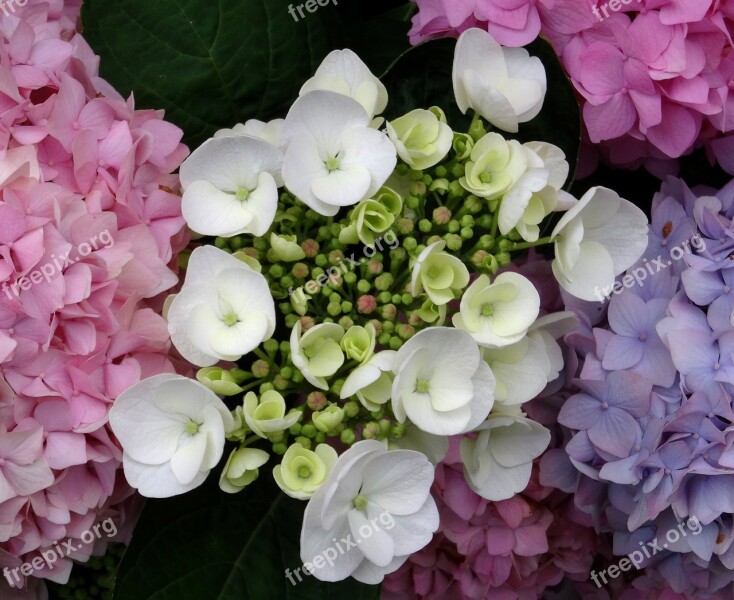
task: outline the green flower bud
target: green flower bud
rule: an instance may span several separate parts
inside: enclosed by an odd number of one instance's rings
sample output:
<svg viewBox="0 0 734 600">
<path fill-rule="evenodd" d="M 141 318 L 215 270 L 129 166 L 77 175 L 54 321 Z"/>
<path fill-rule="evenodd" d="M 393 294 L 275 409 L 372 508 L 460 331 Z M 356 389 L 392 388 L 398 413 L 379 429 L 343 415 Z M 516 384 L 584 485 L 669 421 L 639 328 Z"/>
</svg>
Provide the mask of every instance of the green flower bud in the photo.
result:
<svg viewBox="0 0 734 600">
<path fill-rule="evenodd" d="M 371 283 L 367 280 L 362 279 L 357 282 L 357 289 L 361 294 L 365 294 L 370 291 L 372 287 Z"/>
<path fill-rule="evenodd" d="M 446 245 L 449 250 L 455 251 L 459 251 L 463 245 L 463 241 L 461 237 L 455 234 L 447 234 L 444 238 Z"/>
<path fill-rule="evenodd" d="M 342 408 L 337 405 L 333 404 L 322 411 L 317 411 L 312 414 L 312 422 L 317 430 L 326 433 L 334 430 L 344 419 L 344 412 Z"/>
<path fill-rule="evenodd" d="M 315 427 L 312 423 L 308 423 L 303 425 L 301 431 L 302 435 L 308 438 L 314 438 L 317 432 Z"/>
<path fill-rule="evenodd" d="M 368 361 L 374 353 L 376 342 L 376 333 L 374 327 L 368 323 L 365 327 L 359 326 L 353 326 L 347 331 L 341 341 L 341 347 L 348 358 L 356 361 L 362 364 Z"/>
<path fill-rule="evenodd" d="M 456 154 L 458 160 L 462 161 L 469 157 L 474 145 L 474 139 L 469 135 L 455 132 L 452 144 L 453 149 Z"/>
<path fill-rule="evenodd" d="M 278 442 L 273 444 L 272 448 L 274 453 L 278 455 L 284 455 L 287 450 L 287 445 L 282 442 Z"/>
<path fill-rule="evenodd" d="M 432 225 L 430 221 L 426 219 L 421 219 L 418 224 L 419 230 L 423 233 L 428 233 L 431 231 Z"/>
<path fill-rule="evenodd" d="M 253 363 L 252 368 L 253 375 L 258 378 L 263 378 L 268 376 L 270 371 L 270 367 L 269 363 L 263 360 L 259 359 Z"/>
<path fill-rule="evenodd" d="M 234 424 L 232 431 L 225 437 L 230 441 L 235 441 L 244 442 L 247 435 L 250 430 L 245 420 L 243 407 L 240 405 L 235 408 L 232 412 Z"/>
<path fill-rule="evenodd" d="M 393 189 L 386 186 L 384 186 L 374 195 L 373 199 L 377 201 L 387 209 L 389 213 L 395 216 L 399 215 L 401 213 L 403 206 L 403 200 L 401 195 Z"/>
<path fill-rule="evenodd" d="M 299 436 L 295 438 L 295 442 L 307 449 L 311 449 L 312 443 L 312 441 L 308 438 L 303 436 Z"/>
<path fill-rule="evenodd" d="M 393 283 L 394 279 L 391 273 L 384 273 L 375 279 L 375 286 L 377 290 L 384 291 L 389 290 Z"/>
<path fill-rule="evenodd" d="M 242 392 L 242 388 L 236 383 L 235 379 L 230 372 L 218 367 L 207 367 L 199 370 L 196 376 L 197 380 L 216 393 L 223 396 L 231 396 Z"/>
<path fill-rule="evenodd" d="M 446 314 L 446 305 L 436 306 L 430 299 L 426 299 L 417 312 L 421 319 L 427 323 L 435 323 L 438 327 L 444 322 Z"/>
<path fill-rule="evenodd" d="M 391 337 L 388 345 L 391 350 L 395 350 L 395 351 L 399 350 L 402 346 L 404 342 L 398 337 L 395 336 Z"/>
<path fill-rule="evenodd" d="M 380 439 L 381 433 L 380 425 L 376 422 L 369 422 L 364 425 L 362 432 L 362 437 L 365 439 Z"/>
<path fill-rule="evenodd" d="M 386 123 L 386 130 L 391 140 L 396 147 L 399 157 L 413 169 L 426 169 L 435 165 L 445 157 L 451 147 L 453 139 L 453 133 L 449 126 L 443 121 L 432 111 L 421 109 L 416 109 L 403 116 Z"/>
<path fill-rule="evenodd" d="M 338 324 L 346 330 L 347 329 L 348 329 L 354 325 L 354 321 L 350 317 L 345 315 L 346 316 L 343 316 L 339 319 Z"/>
<path fill-rule="evenodd" d="M 322 444 L 325 442 L 326 438 L 326 433 L 318 431 L 314 439 L 314 441 L 318 444 Z"/>
<path fill-rule="evenodd" d="M 276 261 L 291 262 L 297 261 L 306 257 L 304 250 L 298 245 L 296 236 L 292 235 L 283 235 L 279 236 L 272 232 L 269 239 L 272 254 Z"/>
<path fill-rule="evenodd" d="M 281 394 L 273 390 L 263 393 L 259 401 L 255 392 L 248 392 L 244 399 L 244 414 L 247 424 L 254 433 L 260 437 L 267 438 L 270 434 L 288 429 L 299 420 L 302 415 L 300 411 L 290 413 L 286 415 L 286 406 L 285 401 Z"/>
<path fill-rule="evenodd" d="M 429 187 L 429 191 L 438 193 L 442 195 L 446 194 L 448 192 L 450 183 L 448 179 L 443 178 L 439 178 L 434 180 Z"/>
<path fill-rule="evenodd" d="M 388 230 L 394 224 L 395 216 L 385 206 L 378 201 L 373 199 L 368 199 L 360 202 L 352 212 L 351 218 L 359 240 L 367 246 L 374 247 L 376 237 L 375 234 L 379 234 Z"/>
<path fill-rule="evenodd" d="M 394 439 L 400 439 L 405 436 L 406 430 L 406 425 L 403 423 L 393 423 L 390 428 L 390 437 Z"/>
<path fill-rule="evenodd" d="M 263 466 L 269 458 L 268 453 L 262 450 L 253 448 L 241 447 L 232 452 L 227 461 L 220 477 L 219 486 L 224 492 L 231 493 L 237 493 L 256 480 L 259 474 L 259 468 Z"/>
<path fill-rule="evenodd" d="M 356 436 L 354 430 L 350 428 L 345 428 L 340 434 L 340 441 L 345 444 L 350 445 L 354 444 L 356 440 Z"/>
<path fill-rule="evenodd" d="M 325 444 L 320 444 L 312 451 L 298 444 L 292 444 L 284 454 L 281 463 L 274 468 L 273 475 L 277 484 L 283 492 L 292 497 L 301 500 L 308 500 L 314 493 L 326 480 L 338 456 L 336 452 L 332 447 Z"/>
<path fill-rule="evenodd" d="M 345 403 L 343 407 L 345 416 L 348 418 L 352 418 L 356 417 L 359 413 L 360 407 L 358 403 L 353 401 L 348 401 L 350 402 Z"/>
<path fill-rule="evenodd" d="M 327 313 L 330 315 L 335 317 L 341 314 L 342 311 L 340 302 L 330 302 L 327 306 Z"/>
</svg>

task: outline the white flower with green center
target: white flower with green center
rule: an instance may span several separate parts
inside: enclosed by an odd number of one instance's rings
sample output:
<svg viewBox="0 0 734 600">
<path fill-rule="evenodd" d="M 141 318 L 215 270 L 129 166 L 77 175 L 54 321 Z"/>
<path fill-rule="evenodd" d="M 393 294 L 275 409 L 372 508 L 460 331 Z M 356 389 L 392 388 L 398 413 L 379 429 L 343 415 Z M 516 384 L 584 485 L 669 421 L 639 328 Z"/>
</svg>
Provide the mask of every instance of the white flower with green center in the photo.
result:
<svg viewBox="0 0 734 600">
<path fill-rule="evenodd" d="M 112 430 L 123 448 L 123 466 L 127 482 L 144 496 L 160 498 L 182 494 L 199 486 L 222 457 L 226 434 L 234 428 L 232 415 L 225 405 L 213 392 L 197 381 L 173 374 L 162 374 L 145 379 L 129 388 L 116 399 L 110 411 L 109 419 Z"/>
<path fill-rule="evenodd" d="M 276 466 L 273 471 L 274 479 L 283 492 L 289 496 L 301 500 L 308 500 L 326 480 L 338 457 L 337 452 L 330 446 L 326 444 L 318 444 L 314 450 L 307 449 L 296 443 L 289 447 L 283 456 L 281 464 Z"/>
<path fill-rule="evenodd" d="M 395 146 L 399 157 L 413 169 L 420 170 L 429 168 L 439 163 L 447 154 L 452 147 L 453 139 L 452 129 L 446 124 L 445 117 L 438 107 L 431 110 L 416 109 L 399 118 L 386 123 L 386 129 L 389 137 Z"/>
<path fill-rule="evenodd" d="M 182 214 L 189 227 L 198 234 L 228 237 L 245 233 L 261 236 L 270 228 L 276 214 L 278 201 L 278 187 L 282 185 L 281 172 L 283 157 L 281 152 L 263 140 L 247 136 L 211 138 L 198 148 L 185 160 L 180 169 L 180 181 L 184 191 L 182 199 Z"/>
<path fill-rule="evenodd" d="M 250 429 L 258 436 L 266 438 L 271 434 L 288 429 L 300 419 L 302 412 L 296 411 L 286 414 L 286 404 L 282 395 L 274 390 L 267 390 L 259 400 L 255 392 L 248 392 L 245 396 L 243 404 L 244 418 Z"/>
<path fill-rule="evenodd" d="M 522 145 L 527 159 L 528 169 L 513 185 L 502 199 L 499 207 L 498 222 L 500 232 L 505 236 L 515 228 L 525 241 L 534 242 L 538 240 L 540 231 L 539 225 L 552 211 L 567 210 L 577 202 L 571 195 L 561 189 L 568 175 L 569 167 L 562 150 L 553 145 L 540 142 L 531 142 Z"/>
<path fill-rule="evenodd" d="M 291 357 L 293 363 L 301 372 L 309 383 L 322 390 L 328 390 L 328 384 L 326 378 L 334 375 L 343 364 L 345 360 L 340 344 L 345 332 L 340 325 L 332 323 L 322 323 L 311 328 L 303 333 L 301 322 L 297 321 L 291 333 L 290 341 Z"/>
<path fill-rule="evenodd" d="M 325 57 L 312 78 L 303 85 L 300 91 L 300 96 L 318 90 L 335 92 L 349 97 L 357 102 L 364 108 L 370 119 L 382 113 L 387 106 L 388 98 L 387 90 L 380 80 L 374 75 L 360 58 L 352 51 L 348 49 L 335 50 Z"/>
<path fill-rule="evenodd" d="M 346 379 L 341 389 L 340 394 L 341 400 L 355 396 L 366 409 L 372 412 L 380 410 L 384 404 L 390 400 L 392 388 L 393 377 L 392 370 L 396 352 L 389 350 L 384 350 L 374 355 L 365 363 L 352 370 Z"/>
<path fill-rule="evenodd" d="M 476 195 L 490 200 L 499 198 L 506 194 L 519 179 L 524 175 L 528 168 L 528 154 L 517 140 L 506 140 L 499 134 L 490 131 L 474 144 L 470 154 L 470 158 L 465 165 L 465 175 L 459 180 L 462 187 Z"/>
<path fill-rule="evenodd" d="M 338 581 L 351 576 L 363 583 L 374 584 L 380 583 L 386 574 L 394 572 L 414 553 L 428 545 L 439 525 L 439 515 L 430 491 L 434 476 L 434 467 L 423 454 L 409 450 L 388 451 L 383 443 L 372 440 L 363 440 L 353 445 L 337 459 L 327 479 L 314 493 L 305 510 L 301 535 L 301 557 L 304 562 L 324 564 L 313 571 L 313 576 L 322 581 Z M 362 540 L 339 554 L 334 547 L 334 540 Z M 330 549 L 334 551 L 333 561 L 314 560 Z"/>
<path fill-rule="evenodd" d="M 219 486 L 222 491 L 229 493 L 236 493 L 242 490 L 256 480 L 259 474 L 259 468 L 263 466 L 269 459 L 268 453 L 260 449 L 242 447 L 233 451 L 230 455 L 220 477 Z"/>
<path fill-rule="evenodd" d="M 599 289 L 611 289 L 617 276 L 637 262 L 647 248 L 648 222 L 644 212 L 630 202 L 621 198 L 616 192 L 603 187 L 593 187 L 575 205 L 562 216 L 552 233 L 551 239 L 555 244 L 555 259 L 552 264 L 553 273 L 561 286 L 569 293 L 583 300 L 591 301 L 598 300 L 597 294 Z"/>
<path fill-rule="evenodd" d="M 283 167 L 283 177 L 288 190 L 317 213 L 326 216 L 335 216 L 341 207 L 351 206 L 375 194 L 391 174 L 397 162 L 395 148 L 385 134 L 369 127 L 369 117 L 361 105 L 347 96 L 327 91 L 313 91 L 299 98 L 292 106 L 286 118 L 285 132 L 290 140 Z"/>
<path fill-rule="evenodd" d="M 529 121 L 538 115 L 542 107 L 547 88 L 545 68 L 539 58 L 533 57 L 523 48 L 505 48 L 499 45 L 486 30 L 472 28 L 462 33 L 456 45 L 453 68 L 453 81 L 455 97 L 460 110 L 465 114 L 470 107 L 499 129 L 514 133 L 518 131 L 518 124 Z"/>
<path fill-rule="evenodd" d="M 354 325 L 348 329 L 341 341 L 341 346 L 348 358 L 357 361 L 362 364 L 366 362 L 373 356 L 376 343 L 376 331 L 373 323 L 368 323 L 365 327 Z"/>
<path fill-rule="evenodd" d="M 248 265 L 216 247 L 207 245 L 195 249 L 190 257 L 183 286 L 171 303 L 167 315 L 169 332 L 174 345 L 184 358 L 193 364 L 202 367 L 211 366 L 221 360 L 235 361 L 254 349 L 263 341 L 271 337 L 275 328 L 275 307 L 267 281 L 263 275 L 252 270 Z"/>
<path fill-rule="evenodd" d="M 443 240 L 439 240 L 425 248 L 416 260 L 412 268 L 412 278 L 411 282 L 413 296 L 417 297 L 424 292 L 436 306 L 441 306 L 455 299 L 468 284 L 470 278 L 468 269 L 460 259 L 442 251 L 447 243 Z"/>
<path fill-rule="evenodd" d="M 494 401 L 495 379 L 489 366 L 481 358 L 479 347 L 469 334 L 461 330 L 444 327 L 432 327 L 419 332 L 404 344 L 396 354 L 393 368 L 395 373 L 391 396 L 394 415 L 401 424 L 409 420 L 423 431 L 439 435 L 454 435 L 472 430 L 486 418 L 492 408 Z"/>
<path fill-rule="evenodd" d="M 463 294 L 460 305 L 460 312 L 453 316 L 453 326 L 468 332 L 479 345 L 491 347 L 499 347 L 511 345 L 521 340 L 538 316 L 540 307 L 540 299 L 537 289 L 525 276 L 512 272 L 506 272 L 497 276 L 491 284 L 488 276 L 480 275 Z"/>
<path fill-rule="evenodd" d="M 463 438 L 460 449 L 466 480 L 475 492 L 488 500 L 497 501 L 508 499 L 525 489 L 530 479 L 533 460 L 542 454 L 550 442 L 550 433 L 545 427 L 527 418 L 518 410 L 514 413 L 510 412 L 493 414 L 478 428 L 476 438 Z"/>
<path fill-rule="evenodd" d="M 271 247 L 269 255 L 271 262 L 294 262 L 305 258 L 305 253 L 298 243 L 295 235 L 277 235 L 271 232 L 269 240 Z"/>
</svg>

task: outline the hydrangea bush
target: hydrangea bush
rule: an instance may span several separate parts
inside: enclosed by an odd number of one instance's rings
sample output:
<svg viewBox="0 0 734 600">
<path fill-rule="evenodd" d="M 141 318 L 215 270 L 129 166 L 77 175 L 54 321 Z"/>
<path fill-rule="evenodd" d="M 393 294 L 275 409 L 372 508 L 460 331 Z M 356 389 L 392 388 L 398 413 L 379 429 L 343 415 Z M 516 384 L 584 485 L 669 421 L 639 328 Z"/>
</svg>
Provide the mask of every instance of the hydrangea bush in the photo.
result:
<svg viewBox="0 0 734 600">
<path fill-rule="evenodd" d="M 160 314 L 161 294 L 178 283 L 176 255 L 188 242 L 181 213 L 177 176 L 171 174 L 186 156 L 181 131 L 152 110 L 137 110 L 97 75 L 98 61 L 76 28 L 80 3 L 30 1 L 1 16 L 0 100 L 2 148 L 0 156 L 0 566 L 4 573 L 2 597 L 43 597 L 42 579 L 67 582 L 73 561 L 85 561 L 109 541 L 128 539 L 137 503 L 122 473 L 122 452 L 110 432 L 107 416 L 115 398 L 130 385 L 155 374 L 175 372 L 167 326 Z M 27 576 L 17 568 L 70 538 L 76 550 Z M 102 535 L 97 544 L 81 543 L 80 536 L 107 517 L 114 521 L 116 536 Z"/>
</svg>

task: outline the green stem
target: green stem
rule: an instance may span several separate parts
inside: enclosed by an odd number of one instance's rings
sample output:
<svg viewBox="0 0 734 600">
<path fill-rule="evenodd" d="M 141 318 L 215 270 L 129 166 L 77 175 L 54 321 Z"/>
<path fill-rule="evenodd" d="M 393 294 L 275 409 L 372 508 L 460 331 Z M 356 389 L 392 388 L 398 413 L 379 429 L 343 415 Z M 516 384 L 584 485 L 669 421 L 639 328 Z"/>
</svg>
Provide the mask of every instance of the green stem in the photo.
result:
<svg viewBox="0 0 734 600">
<path fill-rule="evenodd" d="M 535 242 L 526 242 L 518 243 L 514 244 L 512 250 L 520 250 L 535 247 L 546 244 L 551 243 L 551 236 L 546 236 L 548 237 L 541 238 Z"/>
</svg>

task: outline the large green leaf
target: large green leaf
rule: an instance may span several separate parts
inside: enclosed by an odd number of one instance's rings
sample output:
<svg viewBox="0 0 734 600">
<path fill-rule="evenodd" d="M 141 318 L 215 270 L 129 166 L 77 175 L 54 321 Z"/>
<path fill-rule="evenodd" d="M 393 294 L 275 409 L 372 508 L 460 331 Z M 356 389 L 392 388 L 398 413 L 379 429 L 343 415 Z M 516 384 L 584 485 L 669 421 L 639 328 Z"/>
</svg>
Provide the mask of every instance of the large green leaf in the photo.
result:
<svg viewBox="0 0 734 600">
<path fill-rule="evenodd" d="M 148 501 L 118 571 L 115 590 L 115 600 L 378 600 L 380 593 L 380 586 L 366 586 L 351 579 L 338 583 L 325 583 L 304 575 L 301 584 L 294 575 L 295 586 L 286 578 L 285 569 L 292 571 L 301 566 L 299 554 L 299 538 L 304 504 L 281 494 L 268 475 L 238 494 L 230 495 L 220 492 L 213 474 L 206 485 L 192 492 L 172 499 Z"/>
<path fill-rule="evenodd" d="M 303 83 L 308 79 L 326 54 L 334 48 L 351 47 L 378 73 L 407 48 L 408 13 L 405 0 L 381 0 L 369 10 L 359 0 L 321 0 L 325 7 L 313 2 L 317 9 L 311 14 L 303 8 L 304 18 L 298 16 L 297 8 L 305 3 L 284 0 L 85 0 L 82 13 L 85 36 L 95 52 L 101 55 L 100 73 L 124 95 L 134 92 L 138 107 L 165 109 L 169 119 L 184 129 L 186 143 L 196 146 L 218 129 L 251 118 L 269 119 L 283 116 Z M 376 16 L 376 11 L 394 9 L 384 17 Z M 365 36 L 365 30 L 376 36 Z"/>
<path fill-rule="evenodd" d="M 461 114 L 456 104 L 453 92 L 452 75 L 453 56 L 456 43 L 452 38 L 426 42 L 407 51 L 392 66 L 383 78 L 390 94 L 390 103 L 387 114 L 388 118 L 394 118 L 416 108 L 427 108 L 432 105 L 440 106 L 446 113 L 450 125 L 457 130 L 466 130 L 471 119 Z M 552 143 L 564 150 L 573 175 L 577 163 L 580 144 L 581 128 L 580 111 L 571 82 L 565 74 L 551 46 L 543 40 L 537 40 L 527 48 L 531 55 L 538 56 L 545 66 L 548 80 L 548 89 L 541 113 L 532 121 L 520 125 L 519 133 L 506 135 L 525 141 L 537 140 Z"/>
</svg>

